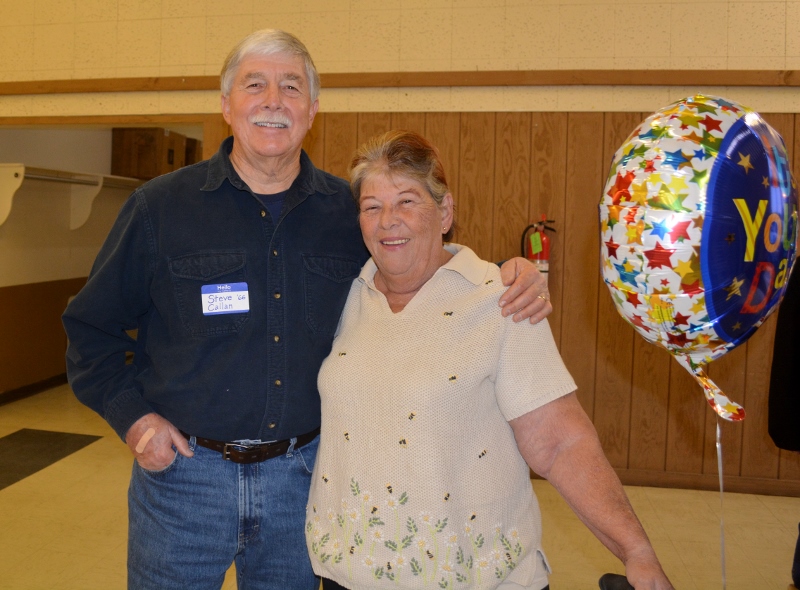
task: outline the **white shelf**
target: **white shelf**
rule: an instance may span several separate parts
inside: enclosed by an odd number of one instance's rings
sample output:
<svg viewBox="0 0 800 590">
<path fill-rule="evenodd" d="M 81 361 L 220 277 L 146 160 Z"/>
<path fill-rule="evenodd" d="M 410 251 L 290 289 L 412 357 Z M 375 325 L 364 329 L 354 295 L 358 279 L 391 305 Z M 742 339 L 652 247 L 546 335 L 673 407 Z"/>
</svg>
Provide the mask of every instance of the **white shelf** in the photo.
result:
<svg viewBox="0 0 800 590">
<path fill-rule="evenodd" d="M 24 194 L 29 189 L 35 191 L 38 183 L 45 182 L 70 184 L 70 213 L 69 228 L 75 230 L 83 226 L 90 217 L 94 200 L 106 189 L 125 189 L 131 192 L 145 181 L 137 179 L 107 175 L 81 173 L 26 166 L 19 163 L 0 163 L 0 227 L 4 224 L 10 215 L 14 199 Z"/>
</svg>

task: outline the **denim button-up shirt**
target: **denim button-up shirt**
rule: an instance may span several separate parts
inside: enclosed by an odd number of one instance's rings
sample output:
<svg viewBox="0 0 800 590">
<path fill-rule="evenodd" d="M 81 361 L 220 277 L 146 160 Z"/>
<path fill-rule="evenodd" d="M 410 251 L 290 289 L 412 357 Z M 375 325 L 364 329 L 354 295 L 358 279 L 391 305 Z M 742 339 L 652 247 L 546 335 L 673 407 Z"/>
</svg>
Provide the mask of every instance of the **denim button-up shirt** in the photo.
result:
<svg viewBox="0 0 800 590">
<path fill-rule="evenodd" d="M 124 205 L 91 270 L 87 283 L 69 305 L 62 319 L 69 338 L 67 373 L 76 396 L 106 419 L 122 439 L 135 420 L 154 411 L 189 434 L 225 441 L 245 439 L 281 440 L 309 432 L 320 425 L 320 406 L 316 382 L 320 364 L 327 355 L 351 283 L 369 256 L 361 238 L 355 206 L 346 182 L 315 168 L 304 151 L 301 155 L 301 170 L 286 197 L 282 214 L 277 224 L 233 168 L 229 158 L 234 138 L 228 138 L 212 159 L 157 178 L 138 188 Z M 203 315 L 201 286 L 246 283 L 249 302 L 248 312 Z M 133 352 L 133 362 L 126 363 L 127 354 Z"/>
</svg>

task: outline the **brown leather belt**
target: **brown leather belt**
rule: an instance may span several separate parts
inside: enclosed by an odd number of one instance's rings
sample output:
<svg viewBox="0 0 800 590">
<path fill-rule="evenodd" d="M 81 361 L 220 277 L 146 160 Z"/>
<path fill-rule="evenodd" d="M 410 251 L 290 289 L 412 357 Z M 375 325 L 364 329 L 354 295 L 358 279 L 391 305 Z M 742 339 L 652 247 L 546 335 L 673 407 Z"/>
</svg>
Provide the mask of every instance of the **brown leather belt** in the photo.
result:
<svg viewBox="0 0 800 590">
<path fill-rule="evenodd" d="M 233 442 L 224 442 L 195 436 L 196 443 L 200 446 L 222 453 L 223 459 L 242 464 L 250 464 L 264 461 L 286 453 L 290 447 L 291 439 L 267 443 L 259 443 L 250 445 Z M 299 449 L 314 440 L 320 432 L 318 428 L 297 438 L 293 449 Z M 191 436 L 181 431 L 188 440 Z"/>
</svg>

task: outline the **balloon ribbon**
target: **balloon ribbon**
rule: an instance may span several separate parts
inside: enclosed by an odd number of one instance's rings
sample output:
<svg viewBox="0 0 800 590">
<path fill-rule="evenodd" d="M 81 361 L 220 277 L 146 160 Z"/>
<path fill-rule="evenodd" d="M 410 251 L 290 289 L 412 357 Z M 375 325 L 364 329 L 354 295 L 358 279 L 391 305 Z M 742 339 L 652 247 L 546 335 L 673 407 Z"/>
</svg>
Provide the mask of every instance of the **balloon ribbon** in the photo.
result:
<svg viewBox="0 0 800 590">
<path fill-rule="evenodd" d="M 676 354 L 675 358 L 695 379 L 702 387 L 705 396 L 708 402 L 717 414 L 723 419 L 736 422 L 744 420 L 745 416 L 745 412 L 743 407 L 729 399 L 721 390 L 705 373 L 702 369 L 702 365 L 695 364 L 688 355 L 681 356 Z"/>
</svg>

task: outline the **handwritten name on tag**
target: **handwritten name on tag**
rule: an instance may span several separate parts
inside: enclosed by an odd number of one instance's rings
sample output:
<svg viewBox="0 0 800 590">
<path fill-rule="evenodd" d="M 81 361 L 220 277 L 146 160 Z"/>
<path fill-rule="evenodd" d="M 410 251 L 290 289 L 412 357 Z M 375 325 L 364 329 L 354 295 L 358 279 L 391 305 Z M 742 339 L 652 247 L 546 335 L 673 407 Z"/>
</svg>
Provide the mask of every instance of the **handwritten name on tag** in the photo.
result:
<svg viewBox="0 0 800 590">
<path fill-rule="evenodd" d="M 234 283 L 205 285 L 201 287 L 201 296 L 203 315 L 212 315 L 238 313 L 244 313 L 249 311 L 249 296 L 247 283 L 242 282 Z"/>
</svg>

